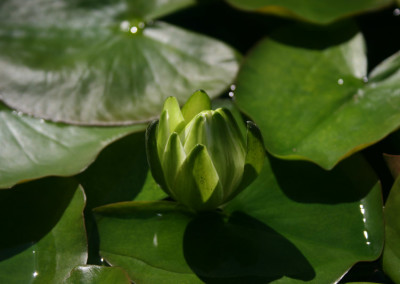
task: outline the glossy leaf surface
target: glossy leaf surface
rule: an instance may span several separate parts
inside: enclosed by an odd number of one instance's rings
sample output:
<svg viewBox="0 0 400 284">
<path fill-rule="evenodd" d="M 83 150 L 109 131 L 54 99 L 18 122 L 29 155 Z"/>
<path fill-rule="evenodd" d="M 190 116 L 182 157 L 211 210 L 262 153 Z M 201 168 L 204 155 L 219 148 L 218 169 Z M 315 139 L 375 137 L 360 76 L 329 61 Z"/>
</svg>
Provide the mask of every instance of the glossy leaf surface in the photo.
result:
<svg viewBox="0 0 400 284">
<path fill-rule="evenodd" d="M 190 1 L 127 1 L 123 0 L 111 1 L 73 1 L 59 0 L 56 5 L 52 0 L 36 1 L 7 0 L 0 5 L 0 99 L 13 108 L 32 115 L 50 120 L 81 124 L 123 124 L 147 121 L 158 116 L 164 101 L 168 96 L 176 96 L 182 105 L 194 90 L 203 88 L 212 96 L 218 95 L 231 83 L 237 72 L 239 55 L 230 47 L 220 41 L 161 22 L 145 22 L 146 11 L 154 6 L 167 6 L 168 2 L 178 4 Z"/>
<path fill-rule="evenodd" d="M 183 238 L 187 224 L 191 221 L 193 214 L 175 203 L 174 202 L 131 202 L 119 203 L 102 207 L 95 210 L 100 236 L 100 253 L 109 264 L 124 268 L 134 282 L 143 283 L 202 283 L 192 272 L 185 260 L 183 253 Z"/>
<path fill-rule="evenodd" d="M 95 162 L 88 167 L 84 172 L 77 176 L 78 180 L 85 190 L 87 198 L 87 205 L 85 209 L 85 220 L 88 238 L 89 260 L 92 264 L 100 264 L 101 260 L 99 253 L 98 234 L 92 213 L 93 208 L 103 205 L 116 202 L 138 200 L 159 200 L 165 198 L 166 195 L 155 182 L 148 168 L 144 140 L 145 132 L 138 132 L 123 138 L 108 146 L 100 153 Z"/>
<path fill-rule="evenodd" d="M 385 246 L 383 254 L 383 266 L 384 270 L 395 283 L 400 282 L 400 218 L 399 220 L 400 212 L 400 179 L 397 179 L 390 193 L 385 205 L 384 216 L 385 214 Z"/>
<path fill-rule="evenodd" d="M 83 211 L 85 200 L 83 191 L 74 180 L 63 178 L 48 178 L 18 185 L 12 189 L 0 191 L 0 204 L 2 231 L 0 238 L 0 283 L 61 283 L 66 278 L 73 267 L 85 264 L 87 259 L 87 253 L 86 234 L 84 226 Z"/>
<path fill-rule="evenodd" d="M 100 253 L 110 264 L 122 267 L 127 270 L 133 280 L 142 283 L 155 283 L 161 279 L 167 283 L 195 283 L 202 281 L 209 283 L 264 283 L 275 282 L 295 283 L 299 282 L 330 283 L 339 279 L 357 261 L 376 259 L 380 254 L 383 244 L 382 206 L 379 186 L 373 173 L 363 160 L 357 156 L 345 161 L 332 171 L 327 172 L 312 164 L 305 162 L 284 161 L 269 157 L 258 179 L 226 206 L 224 213 L 212 212 L 196 215 L 173 203 L 165 202 L 141 203 L 137 202 L 113 204 L 96 209 L 100 238 Z"/>
<path fill-rule="evenodd" d="M 130 133 L 145 129 L 146 125 L 135 125 L 127 127 L 99 128 L 101 127 L 80 127 L 53 123 L 38 119 L 26 116 L 11 110 L 0 103 L 0 188 L 6 188 L 24 180 L 34 179 L 50 175 L 57 175 L 66 176 L 75 174 L 81 171 L 96 158 L 97 154 L 106 146 L 117 139 Z"/>
<path fill-rule="evenodd" d="M 354 0 L 350 2 L 345 0 L 330 0 L 326 1 L 312 0 L 304 0 L 300 1 L 296 0 L 225 0 L 229 3 L 238 8 L 246 10 L 270 14 L 304 20 L 321 24 L 326 24 L 344 17 L 381 8 L 389 5 L 394 1 L 388 0 Z"/>
<path fill-rule="evenodd" d="M 85 266 L 81 266 L 74 268 L 71 272 L 69 277 L 64 282 L 64 284 L 108 284 L 112 283 L 121 284 L 130 284 L 131 282 L 128 275 L 123 269 L 116 267 L 109 267 L 90 265 Z"/>
<path fill-rule="evenodd" d="M 382 139 L 400 125 L 400 113 L 397 107 L 400 103 L 400 75 L 399 54 L 395 55 L 372 72 L 369 83 L 365 83 L 366 79 L 366 59 L 363 38 L 351 25 L 341 24 L 323 29 L 316 29 L 308 27 L 297 27 L 284 30 L 270 38 L 263 40 L 248 56 L 238 76 L 237 88 L 235 93 L 238 106 L 246 113 L 251 116 L 261 129 L 267 150 L 274 155 L 286 159 L 302 159 L 312 161 L 329 170 L 342 159 Z M 318 43 L 313 40 L 319 38 Z"/>
</svg>

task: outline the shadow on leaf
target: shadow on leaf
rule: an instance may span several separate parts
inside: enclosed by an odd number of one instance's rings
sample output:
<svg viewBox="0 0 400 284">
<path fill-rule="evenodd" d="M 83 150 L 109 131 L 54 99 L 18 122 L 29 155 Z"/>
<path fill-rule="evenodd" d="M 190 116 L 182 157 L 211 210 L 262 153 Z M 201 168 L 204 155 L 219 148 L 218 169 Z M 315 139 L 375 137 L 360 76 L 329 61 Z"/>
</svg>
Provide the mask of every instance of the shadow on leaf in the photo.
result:
<svg viewBox="0 0 400 284">
<path fill-rule="evenodd" d="M 315 276 L 315 272 L 310 264 L 298 249 L 287 239 L 265 224 L 241 212 L 235 212 L 228 218 L 215 212 L 201 214 L 190 222 L 186 229 L 184 237 L 184 256 L 189 266 L 201 280 L 207 283 L 267 283 L 278 279 L 284 276 L 305 281 L 312 280 Z"/>
<path fill-rule="evenodd" d="M 330 171 L 325 170 L 312 163 L 304 161 L 298 161 L 282 160 L 269 156 L 270 165 L 280 187 L 286 195 L 293 200 L 304 203 L 313 203 L 336 204 L 346 202 L 354 202 L 360 200 L 365 197 L 374 186 L 377 181 L 375 174 L 360 155 L 355 155 L 343 161 Z"/>
<path fill-rule="evenodd" d="M 2 228 L 2 233 L 0 237 L 0 261 L 4 260 L 13 256 L 26 249 L 44 237 L 57 223 L 69 204 L 79 184 L 73 179 L 51 177 L 16 185 L 12 189 L 0 191 L 0 221 Z"/>
</svg>

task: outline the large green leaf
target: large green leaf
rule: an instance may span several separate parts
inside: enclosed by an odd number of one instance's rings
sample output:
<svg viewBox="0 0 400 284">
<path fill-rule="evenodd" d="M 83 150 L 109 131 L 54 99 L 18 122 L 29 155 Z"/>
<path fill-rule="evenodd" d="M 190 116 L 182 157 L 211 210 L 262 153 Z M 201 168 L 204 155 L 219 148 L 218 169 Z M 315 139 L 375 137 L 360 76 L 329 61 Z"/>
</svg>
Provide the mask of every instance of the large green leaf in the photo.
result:
<svg viewBox="0 0 400 284">
<path fill-rule="evenodd" d="M 119 284 L 130 284 L 131 282 L 127 274 L 123 269 L 116 267 L 108 267 L 100 266 L 88 265 L 86 266 L 81 266 L 74 268 L 71 272 L 69 277 L 64 282 L 64 284 L 108 284 L 112 283 Z"/>
<path fill-rule="evenodd" d="M 302 280 L 310 280 L 314 283 L 333 283 L 341 278 L 353 264 L 359 261 L 371 261 L 376 259 L 380 256 L 383 245 L 383 229 L 382 200 L 380 186 L 374 173 L 360 156 L 354 156 L 345 160 L 331 171 L 325 171 L 308 162 L 300 161 L 288 161 L 271 158 L 267 159 L 260 177 L 227 206 L 226 211 L 231 212 L 245 212 L 249 216 L 269 226 L 279 234 L 290 241 L 303 255 L 307 262 L 303 261 L 303 265 L 309 264 L 315 272 L 313 279 L 306 279 L 312 275 L 306 271 L 296 267 L 286 268 L 285 261 L 278 258 L 278 262 L 276 270 L 281 272 L 285 282 L 293 282 L 291 278 Z"/>
<path fill-rule="evenodd" d="M 327 172 L 308 162 L 284 161 L 269 157 L 258 179 L 225 207 L 223 212 L 213 212 L 196 215 L 171 202 L 153 202 L 146 203 L 134 202 L 109 205 L 95 209 L 100 235 L 100 252 L 108 263 L 125 268 L 133 280 L 139 283 L 161 283 L 195 283 L 202 281 L 209 283 L 267 283 L 271 282 L 296 283 L 310 282 L 317 283 L 334 283 L 356 262 L 373 260 L 380 256 L 383 244 L 383 225 L 381 193 L 376 177 L 362 158 L 355 156 L 341 163 L 333 171 Z"/>
<path fill-rule="evenodd" d="M 330 0 L 326 1 L 312 0 L 233 0 L 225 0 L 229 3 L 238 8 L 251 11 L 273 14 L 322 24 L 326 24 L 335 20 L 352 15 L 377 9 L 390 5 L 394 1 L 390 0 L 354 0 L 350 1 L 344 0 Z"/>
<path fill-rule="evenodd" d="M 2 232 L 0 236 L 0 283 L 61 283 L 66 278 L 73 267 L 85 264 L 87 259 L 87 252 L 86 237 L 83 218 L 83 210 L 85 203 L 85 198 L 82 190 L 74 180 L 63 178 L 47 178 L 19 185 L 12 189 L 0 191 L 0 221 L 2 228 Z"/>
<path fill-rule="evenodd" d="M 393 56 L 371 73 L 370 82 L 366 83 L 366 59 L 362 34 L 357 33 L 351 25 L 339 24 L 323 29 L 292 27 L 277 33 L 274 37 L 263 40 L 248 56 L 238 76 L 237 87 L 235 94 L 238 106 L 255 120 L 262 131 L 267 150 L 276 156 L 287 159 L 301 159 L 310 160 L 329 170 L 340 160 L 363 148 L 383 138 L 400 125 L 400 113 L 397 107 L 400 103 L 400 52 Z"/>
<path fill-rule="evenodd" d="M 163 22 L 144 22 L 141 14 L 151 13 L 152 4 L 156 6 L 174 2 L 174 4 L 194 1 L 160 1 L 154 2 L 119 0 L 115 1 L 61 0 L 55 4 L 52 0 L 40 1 L 5 0 L 0 5 L 0 98 L 9 106 L 20 111 L 50 120 L 82 124 L 123 124 L 149 120 L 159 115 L 164 100 L 169 96 L 176 96 L 182 104 L 197 89 L 203 88 L 211 97 L 221 93 L 235 77 L 238 67 L 238 54 L 232 48 L 217 40 L 185 30 Z"/>
<path fill-rule="evenodd" d="M 11 110 L 0 103 L 0 188 L 6 188 L 24 180 L 33 179 L 50 175 L 57 175 L 66 176 L 78 173 L 94 160 L 98 153 L 107 145 L 119 138 L 133 132 L 142 130 L 147 126 L 143 125 L 135 125 L 127 127 L 110 127 L 106 128 L 94 127 L 81 127 L 52 123 L 39 119 L 26 116 Z"/>
<path fill-rule="evenodd" d="M 383 266 L 384 270 L 395 283 L 400 283 L 400 218 L 399 220 L 400 212 L 400 179 L 398 178 L 392 188 L 386 203 L 384 212 L 385 218 L 385 246 L 383 254 Z"/>
<path fill-rule="evenodd" d="M 140 132 L 128 136 L 110 145 L 101 152 L 94 163 L 89 166 L 84 172 L 77 176 L 80 183 L 83 187 L 88 200 L 85 210 L 85 220 L 88 238 L 89 263 L 102 263 L 99 254 L 98 234 L 92 213 L 92 208 L 115 202 L 137 200 L 157 200 L 165 198 L 167 196 L 156 183 L 153 179 L 148 167 L 147 163 L 144 138 L 144 132 Z"/>
<path fill-rule="evenodd" d="M 97 217 L 100 236 L 100 253 L 109 264 L 124 268 L 134 282 L 141 283 L 201 283 L 186 263 L 183 253 L 183 239 L 185 228 L 193 217 L 192 213 L 173 202 L 160 201 L 160 202 L 128 202 L 105 206 L 95 210 Z"/>
</svg>

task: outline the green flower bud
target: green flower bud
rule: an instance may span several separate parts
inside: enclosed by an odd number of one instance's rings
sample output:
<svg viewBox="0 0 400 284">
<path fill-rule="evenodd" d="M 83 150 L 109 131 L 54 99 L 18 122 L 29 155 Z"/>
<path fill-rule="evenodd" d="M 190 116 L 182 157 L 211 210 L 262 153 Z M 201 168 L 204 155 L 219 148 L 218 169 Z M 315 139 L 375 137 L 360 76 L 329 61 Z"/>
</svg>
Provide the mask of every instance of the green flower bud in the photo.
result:
<svg viewBox="0 0 400 284">
<path fill-rule="evenodd" d="M 196 91 L 189 99 L 181 110 L 175 97 L 170 97 L 166 99 L 159 121 L 155 121 L 150 124 L 146 133 L 146 146 L 149 164 L 154 178 L 166 193 L 176 200 L 196 211 L 214 209 L 230 200 L 240 192 L 255 179 L 261 170 L 265 156 L 265 152 L 260 131 L 254 123 L 247 121 L 247 137 L 244 137 L 229 109 L 220 108 L 216 110 L 211 110 L 211 103 L 207 94 L 202 91 Z"/>
</svg>

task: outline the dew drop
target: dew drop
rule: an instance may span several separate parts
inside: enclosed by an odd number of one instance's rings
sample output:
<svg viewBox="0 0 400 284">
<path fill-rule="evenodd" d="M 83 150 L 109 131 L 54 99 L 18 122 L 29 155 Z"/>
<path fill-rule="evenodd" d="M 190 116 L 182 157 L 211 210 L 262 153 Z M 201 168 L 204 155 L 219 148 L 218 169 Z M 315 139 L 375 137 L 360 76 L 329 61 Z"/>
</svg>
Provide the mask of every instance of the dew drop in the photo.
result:
<svg viewBox="0 0 400 284">
<path fill-rule="evenodd" d="M 122 21 L 120 25 L 120 29 L 125 32 L 128 32 L 130 28 L 130 23 L 127 21 Z"/>
<path fill-rule="evenodd" d="M 33 277 L 35 278 L 40 274 L 36 271 L 33 272 Z"/>
<path fill-rule="evenodd" d="M 235 91 L 236 89 L 236 85 L 234 84 L 233 83 L 230 87 L 231 92 L 232 91 Z"/>
<path fill-rule="evenodd" d="M 339 85 L 343 85 L 344 84 L 344 80 L 340 78 L 339 80 L 338 78 L 338 83 Z"/>
<path fill-rule="evenodd" d="M 132 26 L 130 29 L 130 32 L 133 34 L 137 33 L 138 29 L 136 26 Z"/>
<path fill-rule="evenodd" d="M 138 28 L 143 29 L 145 27 L 145 23 L 143 22 L 139 22 L 138 27 Z"/>
<path fill-rule="evenodd" d="M 234 93 L 233 92 L 229 92 L 228 96 L 229 94 L 229 97 L 233 98 L 234 97 Z"/>
<path fill-rule="evenodd" d="M 368 77 L 366 76 L 363 77 L 363 82 L 366 83 L 368 82 Z"/>
<path fill-rule="evenodd" d="M 400 16 L 400 9 L 398 8 L 397 8 L 393 10 L 393 15 L 396 16 Z"/>
<path fill-rule="evenodd" d="M 157 216 L 162 217 L 162 214 L 161 213 L 157 213 Z"/>
</svg>

